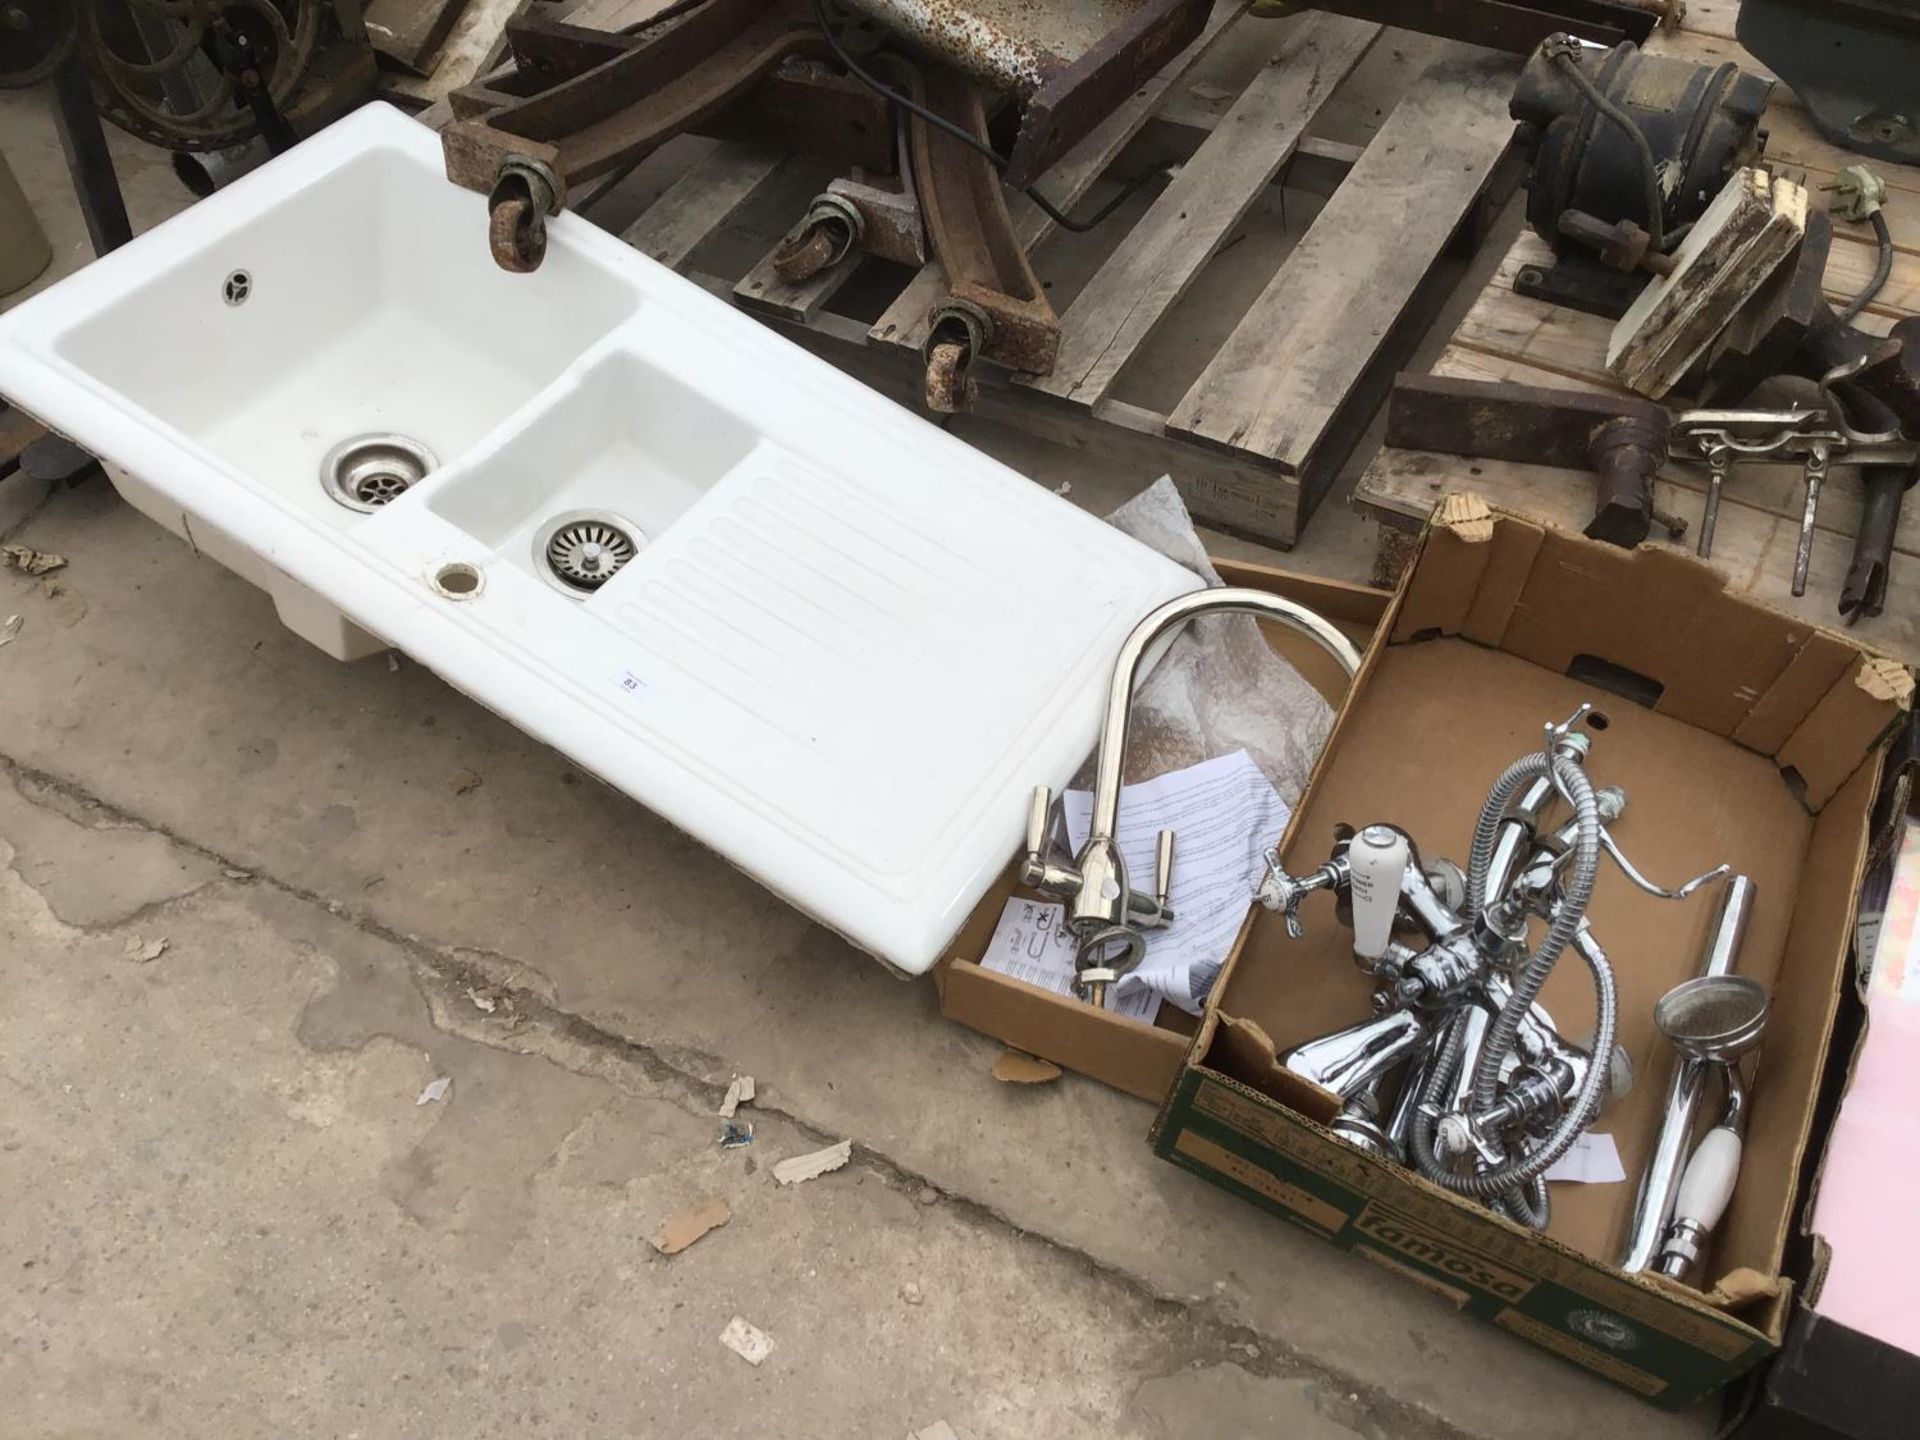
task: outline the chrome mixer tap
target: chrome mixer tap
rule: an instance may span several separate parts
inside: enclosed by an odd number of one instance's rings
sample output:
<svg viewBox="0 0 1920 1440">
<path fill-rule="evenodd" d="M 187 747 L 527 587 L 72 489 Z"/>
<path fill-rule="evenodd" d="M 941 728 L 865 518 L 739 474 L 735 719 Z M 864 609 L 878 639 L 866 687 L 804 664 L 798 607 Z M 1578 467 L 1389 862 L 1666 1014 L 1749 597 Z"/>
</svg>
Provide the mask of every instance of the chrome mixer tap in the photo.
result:
<svg viewBox="0 0 1920 1440">
<path fill-rule="evenodd" d="M 1281 623 L 1316 641 L 1351 677 L 1359 668 L 1359 652 L 1333 624 L 1307 608 L 1267 592 L 1246 588 L 1203 589 L 1167 602 L 1146 616 L 1123 642 L 1116 661 L 1098 745 L 1089 836 L 1071 861 L 1052 858 L 1049 840 L 1054 797 L 1046 786 L 1035 788 L 1030 805 L 1021 882 L 1067 902 L 1067 923 L 1077 940 L 1075 989 L 1089 1003 L 1104 1006 L 1106 989 L 1140 962 L 1146 947 L 1145 931 L 1171 923 L 1174 915 L 1169 903 L 1175 842 L 1172 831 L 1160 832 L 1153 894 L 1134 891 L 1117 841 L 1123 767 L 1133 694 L 1149 652 L 1192 620 L 1205 615 L 1241 613 Z"/>
</svg>

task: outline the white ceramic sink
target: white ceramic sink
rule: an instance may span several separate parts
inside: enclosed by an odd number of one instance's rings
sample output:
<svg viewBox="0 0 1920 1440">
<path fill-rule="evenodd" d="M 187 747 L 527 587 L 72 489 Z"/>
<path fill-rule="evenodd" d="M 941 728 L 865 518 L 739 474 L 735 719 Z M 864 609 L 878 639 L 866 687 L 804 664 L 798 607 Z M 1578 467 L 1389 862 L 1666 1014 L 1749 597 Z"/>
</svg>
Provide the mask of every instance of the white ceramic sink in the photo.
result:
<svg viewBox="0 0 1920 1440">
<path fill-rule="evenodd" d="M 437 136 L 386 106 L 371 106 L 0 318 L 0 393 L 102 457 L 127 500 L 271 594 L 287 625 L 344 660 L 394 646 L 725 855 L 802 909 L 905 972 L 927 969 L 1017 847 L 1030 787 L 1064 782 L 1092 746 L 1109 667 L 1126 631 L 1157 602 L 1198 587 L 1197 578 L 863 387 L 579 218 L 558 216 L 541 269 L 512 276 L 489 259 L 484 199 L 445 182 Z"/>
</svg>

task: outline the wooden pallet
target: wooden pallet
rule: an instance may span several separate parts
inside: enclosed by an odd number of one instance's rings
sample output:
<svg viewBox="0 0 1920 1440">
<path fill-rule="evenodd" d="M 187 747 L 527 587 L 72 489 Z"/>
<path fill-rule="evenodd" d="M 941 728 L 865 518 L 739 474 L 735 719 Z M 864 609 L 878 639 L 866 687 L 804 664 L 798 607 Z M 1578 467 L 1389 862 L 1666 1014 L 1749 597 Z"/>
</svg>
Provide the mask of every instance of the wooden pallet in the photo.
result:
<svg viewBox="0 0 1920 1440">
<path fill-rule="evenodd" d="M 1733 589 L 1814 624 L 1837 625 L 1835 596 L 1849 562 L 1859 517 L 1859 489 L 1843 469 L 1823 492 L 1807 595 L 1794 599 L 1790 583 L 1802 498 L 1798 468 L 1740 465 L 1728 481 L 1710 562 Z M 1514 294 L 1514 277 L 1523 267 L 1545 261 L 1548 247 L 1531 233 L 1522 233 L 1434 366 L 1438 374 L 1584 389 L 1617 389 L 1603 369 L 1610 322 Z M 1592 478 L 1572 471 L 1387 449 L 1377 455 L 1356 489 L 1355 504 L 1383 522 L 1383 543 L 1423 523 L 1439 497 L 1451 490 L 1470 489 L 1503 507 L 1559 527 L 1579 530 L 1591 515 Z M 1884 209 L 1898 252 L 1890 279 L 1859 325 L 1878 332 L 1920 307 L 1920 169 L 1870 161 L 1891 187 Z M 1884 615 L 1858 625 L 1861 636 L 1907 662 L 1920 661 L 1920 489 L 1908 496 Z M 1819 139 L 1799 102 L 1783 87 L 1776 87 L 1766 117 L 1768 162 L 1817 188 L 1862 158 Z M 1647 49 L 1714 65 L 1727 60 L 1766 74 L 1733 40 L 1736 0 L 1692 0 L 1680 31 L 1656 33 Z M 1857 293 L 1873 271 L 1877 251 L 1869 227 L 1837 225 L 1825 286 L 1837 302 Z M 1658 505 L 1698 524 L 1706 486 L 1705 467 L 1671 463 L 1656 482 Z"/>
<path fill-rule="evenodd" d="M 979 416 L 1102 457 L 1120 473 L 1174 476 L 1198 519 L 1271 544 L 1289 547 L 1379 406 L 1394 371 L 1423 333 L 1512 179 L 1507 99 L 1517 62 L 1459 48 L 1425 71 L 1365 147 L 1331 142 L 1309 133 L 1336 91 L 1382 34 L 1380 26 L 1320 13 L 1272 22 L 1246 16 L 1247 0 L 1220 0 L 1204 36 L 1043 177 L 1040 188 L 1057 208 L 1078 206 L 1147 131 L 1185 161 L 1063 313 L 1060 363 L 1049 377 L 1018 376 L 979 364 Z M 768 253 L 736 276 L 696 271 L 689 259 L 757 193 L 816 163 L 731 143 L 695 162 L 622 236 L 905 403 L 919 404 L 926 315 L 945 290 L 939 265 L 892 273 L 895 292 L 875 303 L 871 284 L 880 266 L 849 263 L 795 286 L 778 280 Z M 1124 400 L 1117 387 L 1151 335 L 1178 332 L 1178 302 L 1268 189 L 1278 183 L 1329 196 L 1322 211 L 1178 403 L 1164 414 Z M 1194 106 L 1180 84 L 1202 57 L 1221 45 L 1262 47 L 1270 56 L 1237 95 Z M 1052 225 L 1025 197 L 1012 197 L 1012 216 L 1043 280 L 1049 279 Z M 645 0 L 589 0 L 586 15 L 610 26 L 646 13 Z M 863 310 L 850 313 L 835 302 L 864 286 Z"/>
</svg>

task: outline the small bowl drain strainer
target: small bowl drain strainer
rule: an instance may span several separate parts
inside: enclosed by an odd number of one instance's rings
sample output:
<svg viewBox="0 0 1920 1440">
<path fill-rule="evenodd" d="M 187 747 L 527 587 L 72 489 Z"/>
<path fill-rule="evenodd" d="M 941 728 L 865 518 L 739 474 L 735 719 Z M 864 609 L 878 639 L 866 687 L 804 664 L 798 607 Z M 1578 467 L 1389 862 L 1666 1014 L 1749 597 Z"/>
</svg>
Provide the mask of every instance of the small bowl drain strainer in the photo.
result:
<svg viewBox="0 0 1920 1440">
<path fill-rule="evenodd" d="M 580 598 L 594 593 L 633 559 L 646 540 L 636 527 L 605 512 L 577 511 L 555 516 L 535 537 L 536 558 L 548 580 L 565 592 Z"/>
<path fill-rule="evenodd" d="M 437 461 L 428 449 L 405 436 L 387 433 L 363 435 L 346 440 L 329 452 L 321 464 L 321 479 L 328 496 L 340 504 L 356 511 L 371 512 L 389 503 L 437 467 Z"/>
</svg>

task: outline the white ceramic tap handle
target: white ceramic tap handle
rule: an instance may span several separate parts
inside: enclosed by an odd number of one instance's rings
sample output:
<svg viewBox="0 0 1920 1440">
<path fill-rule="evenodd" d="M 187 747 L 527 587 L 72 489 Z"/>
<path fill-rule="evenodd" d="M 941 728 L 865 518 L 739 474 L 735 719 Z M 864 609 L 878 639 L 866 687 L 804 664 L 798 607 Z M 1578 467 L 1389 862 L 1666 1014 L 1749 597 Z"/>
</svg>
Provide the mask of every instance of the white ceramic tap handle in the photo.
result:
<svg viewBox="0 0 1920 1440">
<path fill-rule="evenodd" d="M 1710 1234 L 1723 1216 L 1735 1187 L 1741 1162 L 1743 1143 L 1738 1132 L 1726 1126 L 1716 1126 L 1703 1137 L 1689 1162 L 1678 1191 L 1673 1218 L 1675 1223 L 1690 1221 Z"/>
<path fill-rule="evenodd" d="M 1401 893 L 1401 884 L 1410 859 L 1410 845 L 1405 835 L 1389 826 L 1371 825 L 1353 837 L 1348 850 L 1354 933 L 1354 951 L 1360 957 L 1377 961 L 1384 956 L 1391 940 Z"/>
</svg>

